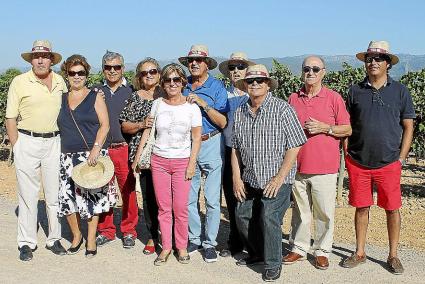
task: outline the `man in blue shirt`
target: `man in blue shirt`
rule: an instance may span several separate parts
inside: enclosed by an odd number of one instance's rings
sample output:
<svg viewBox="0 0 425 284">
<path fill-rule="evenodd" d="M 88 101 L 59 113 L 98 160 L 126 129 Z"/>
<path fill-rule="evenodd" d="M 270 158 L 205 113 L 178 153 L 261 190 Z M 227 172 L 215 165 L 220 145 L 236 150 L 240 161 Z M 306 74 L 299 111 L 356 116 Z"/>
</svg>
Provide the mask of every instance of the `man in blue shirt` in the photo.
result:
<svg viewBox="0 0 425 284">
<path fill-rule="evenodd" d="M 217 255 L 215 250 L 216 242 L 220 221 L 220 196 L 223 160 L 223 152 L 221 140 L 221 130 L 226 126 L 227 120 L 225 114 L 228 110 L 227 93 L 223 83 L 209 75 L 208 71 L 217 67 L 217 63 L 213 58 L 209 57 L 207 46 L 201 45 L 193 45 L 186 57 L 180 57 L 178 61 L 188 68 L 191 75 L 188 79 L 188 83 L 184 90 L 184 94 L 187 98 L 188 102 L 195 103 L 201 108 L 202 114 L 202 140 L 201 149 L 198 157 L 196 173 L 192 180 L 189 202 L 189 235 L 188 252 L 190 253 L 200 249 L 203 247 L 205 251 L 205 261 L 209 263 L 217 261 Z M 201 242 L 201 222 L 198 207 L 198 201 L 201 178 L 201 172 L 205 177 L 204 190 L 207 212 L 206 210 L 205 240 Z"/>
</svg>

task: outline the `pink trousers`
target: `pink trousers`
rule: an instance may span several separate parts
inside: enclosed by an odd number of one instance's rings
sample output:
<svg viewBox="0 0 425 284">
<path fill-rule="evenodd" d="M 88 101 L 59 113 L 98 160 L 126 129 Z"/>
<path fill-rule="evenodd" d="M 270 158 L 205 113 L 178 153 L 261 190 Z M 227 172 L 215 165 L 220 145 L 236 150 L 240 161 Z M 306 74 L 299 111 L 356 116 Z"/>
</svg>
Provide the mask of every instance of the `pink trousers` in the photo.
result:
<svg viewBox="0 0 425 284">
<path fill-rule="evenodd" d="M 186 249 L 188 240 L 188 202 L 191 180 L 185 180 L 185 172 L 188 164 L 189 158 L 165 158 L 152 154 L 151 161 L 151 167 L 153 183 L 158 207 L 158 220 L 160 225 L 162 245 L 164 250 L 172 250 L 172 231 L 173 213 L 174 215 L 174 228 L 175 244 L 177 249 Z"/>
</svg>

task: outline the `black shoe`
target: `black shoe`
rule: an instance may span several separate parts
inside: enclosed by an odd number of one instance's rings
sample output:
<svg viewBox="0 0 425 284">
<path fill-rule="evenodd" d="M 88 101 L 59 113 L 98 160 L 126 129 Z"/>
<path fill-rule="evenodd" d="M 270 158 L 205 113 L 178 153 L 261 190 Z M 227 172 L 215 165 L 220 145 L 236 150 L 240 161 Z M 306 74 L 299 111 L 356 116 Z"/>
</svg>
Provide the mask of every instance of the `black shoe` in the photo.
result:
<svg viewBox="0 0 425 284">
<path fill-rule="evenodd" d="M 96 256 L 97 252 L 97 246 L 95 250 L 90 250 L 86 249 L 85 254 L 86 258 L 92 258 Z"/>
<path fill-rule="evenodd" d="M 188 255 L 189 254 L 193 254 L 193 253 L 202 249 L 202 246 L 200 245 L 195 244 L 191 242 L 189 242 L 187 248 Z"/>
<path fill-rule="evenodd" d="M 28 261 L 32 260 L 33 256 L 33 250 L 27 245 L 25 245 L 20 248 L 19 249 L 20 253 L 19 258 L 21 261 Z"/>
<path fill-rule="evenodd" d="M 66 255 L 67 253 L 67 252 L 63 246 L 61 244 L 59 240 L 58 240 L 54 242 L 52 246 L 50 246 L 50 247 L 46 245 L 46 249 L 47 249 L 53 252 L 54 254 L 59 255 Z"/>
<path fill-rule="evenodd" d="M 257 265 L 264 264 L 264 259 L 261 257 L 251 257 L 247 256 L 249 257 L 243 258 L 241 259 L 236 262 L 236 265 L 240 266 L 244 266 Z"/>
<path fill-rule="evenodd" d="M 277 267 L 279 268 L 269 269 L 265 269 L 262 276 L 263 280 L 267 282 L 271 282 L 276 280 L 280 278 L 281 271 L 281 267 Z"/>
<path fill-rule="evenodd" d="M 214 247 L 204 248 L 204 258 L 205 262 L 210 263 L 215 262 L 219 259 L 217 259 L 217 255 L 216 251 Z"/>
<path fill-rule="evenodd" d="M 75 247 L 71 247 L 67 250 L 67 254 L 70 255 L 71 255 L 75 254 L 79 252 L 81 247 L 83 243 L 83 237 L 81 237 L 79 244 Z"/>
<path fill-rule="evenodd" d="M 235 250 L 231 248 L 227 248 L 229 249 L 224 249 L 219 253 L 220 257 L 226 257 L 235 256 L 237 254 L 242 252 L 242 249 L 238 250 Z"/>
<path fill-rule="evenodd" d="M 132 234 L 130 234 L 125 236 L 124 236 L 122 240 L 123 243 L 123 247 L 129 249 L 134 247 L 135 246 L 135 242 L 134 238 Z"/>
<path fill-rule="evenodd" d="M 101 234 L 97 236 L 96 241 L 96 245 L 99 247 L 101 247 L 112 242 L 116 240 L 115 236 L 114 239 L 110 239 L 105 236 Z"/>
</svg>

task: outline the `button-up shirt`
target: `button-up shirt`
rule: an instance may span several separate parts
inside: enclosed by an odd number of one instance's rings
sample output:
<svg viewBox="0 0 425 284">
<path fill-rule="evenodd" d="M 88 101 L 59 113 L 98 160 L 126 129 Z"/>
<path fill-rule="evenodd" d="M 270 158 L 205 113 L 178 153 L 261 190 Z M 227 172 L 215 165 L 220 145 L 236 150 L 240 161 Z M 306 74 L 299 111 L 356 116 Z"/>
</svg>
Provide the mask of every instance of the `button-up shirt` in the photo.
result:
<svg viewBox="0 0 425 284">
<path fill-rule="evenodd" d="M 239 94 L 236 89 L 233 85 L 231 85 L 226 89 L 227 91 L 229 108 L 229 112 L 227 114 L 227 124 L 223 131 L 224 138 L 225 144 L 228 147 L 232 147 L 232 135 L 234 120 L 234 113 L 238 107 L 247 102 L 249 98 L 247 94 L 245 92 L 243 95 L 239 95 Z"/>
<path fill-rule="evenodd" d="M 266 185 L 278 172 L 283 162 L 287 150 L 303 145 L 306 141 L 306 137 L 293 108 L 287 103 L 284 100 L 274 97 L 269 93 L 262 104 L 258 109 L 256 113 L 252 112 L 249 101 L 237 109 L 234 116 L 233 139 L 233 148 L 237 149 L 241 155 L 243 171 L 242 180 L 255 188 L 264 189 Z M 296 166 L 295 164 L 285 178 L 284 183 L 289 184 L 293 184 L 296 171 Z"/>
</svg>

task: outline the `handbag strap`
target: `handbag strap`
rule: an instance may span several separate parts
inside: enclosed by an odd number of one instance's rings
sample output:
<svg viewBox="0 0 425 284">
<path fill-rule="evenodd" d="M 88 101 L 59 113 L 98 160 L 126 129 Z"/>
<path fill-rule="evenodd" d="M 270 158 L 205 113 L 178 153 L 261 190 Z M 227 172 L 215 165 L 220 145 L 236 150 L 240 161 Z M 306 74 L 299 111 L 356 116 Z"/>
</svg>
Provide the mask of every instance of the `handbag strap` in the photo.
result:
<svg viewBox="0 0 425 284">
<path fill-rule="evenodd" d="M 83 140 L 88 150 L 89 152 L 90 150 L 90 149 L 86 140 L 77 123 L 74 117 L 71 109 L 69 103 L 69 92 L 67 96 L 68 109 L 72 119 Z"/>
</svg>

